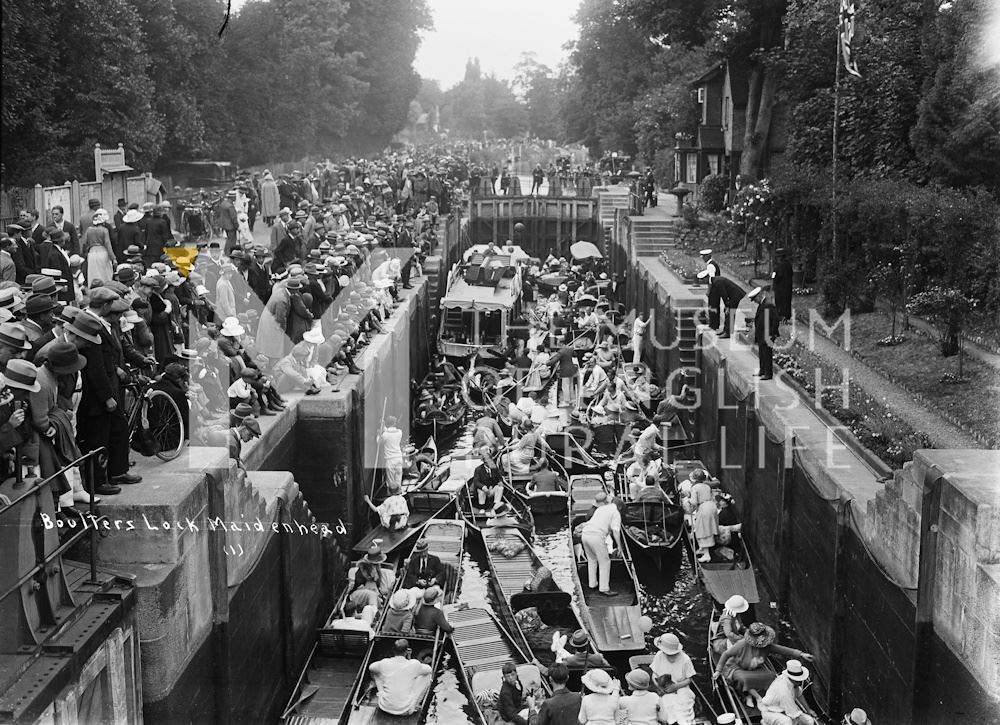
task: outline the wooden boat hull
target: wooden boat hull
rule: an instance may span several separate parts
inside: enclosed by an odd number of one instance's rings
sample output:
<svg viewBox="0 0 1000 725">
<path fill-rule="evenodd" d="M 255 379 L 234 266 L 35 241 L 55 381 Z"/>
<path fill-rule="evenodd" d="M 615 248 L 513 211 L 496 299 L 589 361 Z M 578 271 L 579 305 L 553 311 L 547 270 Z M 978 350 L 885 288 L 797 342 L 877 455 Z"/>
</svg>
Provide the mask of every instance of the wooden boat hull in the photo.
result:
<svg viewBox="0 0 1000 725">
<path fill-rule="evenodd" d="M 452 441 L 459 435 L 462 430 L 465 419 L 465 409 L 460 415 L 454 417 L 423 419 L 413 418 L 411 426 L 415 440 L 427 440 L 432 439 L 442 444 Z"/>
<path fill-rule="evenodd" d="M 715 602 L 722 606 L 729 597 L 738 594 L 742 596 L 752 605 L 760 601 L 755 574 L 749 552 L 742 536 L 737 537 L 733 561 L 722 561 L 700 562 L 697 556 L 697 544 L 690 521 L 685 521 L 686 540 L 696 575 Z"/>
<path fill-rule="evenodd" d="M 501 623 L 492 611 L 482 608 L 465 607 L 461 609 L 449 609 L 448 617 L 455 630 L 450 637 L 460 678 L 468 692 L 473 693 L 471 706 L 478 723 L 491 723 L 495 721 L 495 710 L 487 715 L 488 708 L 484 708 L 481 696 L 487 690 L 499 690 L 502 679 L 501 668 L 508 662 L 513 662 L 518 668 L 518 674 L 527 689 L 534 685 L 540 688 L 545 695 L 550 694 L 551 689 L 547 680 L 541 676 L 536 666 L 531 664 L 531 655 Z"/>
<path fill-rule="evenodd" d="M 696 698 L 695 719 L 692 725 L 715 725 L 718 715 L 713 706 L 699 686 L 695 685 L 691 688 Z M 641 669 L 652 675 L 651 667 L 655 654 L 644 654 L 629 657 L 628 661 L 630 670 Z"/>
<path fill-rule="evenodd" d="M 514 526 L 523 532 L 526 537 L 530 537 L 534 530 L 534 517 L 527 503 L 515 493 L 513 489 L 506 485 L 501 500 L 507 503 L 513 512 L 517 523 L 502 523 L 501 526 Z M 459 511 L 471 527 L 480 530 L 496 525 L 492 523 L 488 515 L 479 513 L 478 501 L 474 501 L 471 489 L 467 483 L 458 494 L 458 501 Z"/>
<path fill-rule="evenodd" d="M 453 494 L 431 490 L 417 490 L 405 494 L 410 511 L 409 525 L 401 530 L 391 531 L 379 525 L 367 533 L 353 548 L 353 551 L 361 553 L 367 552 L 372 543 L 377 543 L 382 551 L 388 556 L 405 549 L 407 545 L 412 545 L 424 525 L 431 519 L 453 517 L 456 512 L 456 503 Z"/>
<path fill-rule="evenodd" d="M 571 570 L 581 611 L 581 620 L 588 631 L 596 648 L 603 654 L 625 655 L 643 652 L 646 648 L 645 635 L 639 623 L 642 614 L 638 598 L 638 583 L 627 548 L 617 552 L 611 562 L 611 588 L 618 593 L 613 597 L 608 597 L 586 587 L 583 579 L 588 576 L 587 560 L 574 534 L 575 527 L 587 519 L 596 493 L 605 489 L 602 477 L 594 474 L 570 476 L 569 538 L 574 560 Z"/>
<path fill-rule="evenodd" d="M 424 721 L 432 692 L 433 679 L 438 670 L 444 650 L 444 632 L 438 631 L 433 635 L 411 634 L 403 635 L 383 630 L 387 607 L 382 610 L 373 628 L 376 632 L 353 685 L 351 695 L 340 717 L 340 725 L 366 725 L 370 723 L 403 723 L 415 725 Z M 432 669 L 432 675 L 420 707 L 410 716 L 394 716 L 381 712 L 377 706 L 377 694 L 369 670 L 370 664 L 390 655 L 393 642 L 398 639 L 407 639 L 416 657 L 423 651 Z M 461 562 L 464 551 L 465 523 L 462 519 L 435 518 L 428 521 L 420 532 L 420 536 L 428 541 L 430 552 L 448 566 L 444 591 L 444 601 L 446 605 L 457 600 L 461 581 Z M 397 578 L 394 592 L 402 589 L 406 578 L 405 564 Z"/>
</svg>

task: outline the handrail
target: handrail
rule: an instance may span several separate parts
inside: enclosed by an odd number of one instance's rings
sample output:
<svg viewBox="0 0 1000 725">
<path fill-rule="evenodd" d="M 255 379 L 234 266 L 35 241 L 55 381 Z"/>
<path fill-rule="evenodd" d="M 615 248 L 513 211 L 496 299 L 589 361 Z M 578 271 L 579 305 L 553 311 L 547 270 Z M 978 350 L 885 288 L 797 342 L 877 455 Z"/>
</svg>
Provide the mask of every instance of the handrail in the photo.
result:
<svg viewBox="0 0 1000 725">
<path fill-rule="evenodd" d="M 0 508 L 0 515 L 4 514 L 7 510 L 12 508 L 21 501 L 27 498 L 58 476 L 61 475 L 70 469 L 79 465 L 86 460 L 103 452 L 106 453 L 107 449 L 103 446 L 92 450 L 66 465 L 48 477 L 37 482 L 20 496 L 9 503 Z"/>
<path fill-rule="evenodd" d="M 16 499 L 0 508 L 0 516 L 28 497 L 36 495 L 38 491 L 45 487 L 56 477 L 63 474 L 68 470 L 85 462 L 89 462 L 89 468 L 98 456 L 108 453 L 106 447 L 102 446 L 85 453 L 77 459 L 64 466 L 48 477 L 36 483 Z M 29 571 L 24 574 L 15 585 L 0 595 L 1 602 L 38 574 L 49 562 L 58 557 L 81 540 L 88 529 L 86 523 L 80 531 L 72 535 L 52 552 L 45 556 Z M 90 559 L 91 581 L 96 583 L 96 523 L 99 518 L 95 516 L 94 509 L 93 495 L 91 495 L 89 510 L 89 515 L 91 519 L 90 534 L 91 538 Z M 20 459 L 17 463 L 20 467 Z"/>
</svg>

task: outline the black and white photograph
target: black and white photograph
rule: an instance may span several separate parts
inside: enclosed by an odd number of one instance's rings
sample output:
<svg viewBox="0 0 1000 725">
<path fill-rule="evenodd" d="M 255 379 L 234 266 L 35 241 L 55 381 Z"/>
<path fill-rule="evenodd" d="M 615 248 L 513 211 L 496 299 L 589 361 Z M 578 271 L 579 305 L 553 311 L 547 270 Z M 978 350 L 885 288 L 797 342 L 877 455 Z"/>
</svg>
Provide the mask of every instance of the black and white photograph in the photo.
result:
<svg viewBox="0 0 1000 725">
<path fill-rule="evenodd" d="M 1000 0 L 3 0 L 0 144 L 0 722 L 15 725 L 1000 725 Z"/>
</svg>

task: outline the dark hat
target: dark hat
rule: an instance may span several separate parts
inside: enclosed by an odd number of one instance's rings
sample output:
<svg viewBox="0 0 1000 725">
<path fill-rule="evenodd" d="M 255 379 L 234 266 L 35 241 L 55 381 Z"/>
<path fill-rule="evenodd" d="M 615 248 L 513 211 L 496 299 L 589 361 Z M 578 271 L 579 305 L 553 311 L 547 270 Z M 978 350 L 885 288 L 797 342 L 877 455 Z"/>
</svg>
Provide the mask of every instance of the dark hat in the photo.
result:
<svg viewBox="0 0 1000 725">
<path fill-rule="evenodd" d="M 386 554 L 384 554 L 376 543 L 372 543 L 362 560 L 363 562 L 375 564 L 379 564 L 385 562 L 387 558 Z"/>
<path fill-rule="evenodd" d="M 47 295 L 54 294 L 57 292 L 55 280 L 51 277 L 47 276 L 40 276 L 33 279 L 31 283 L 31 287 L 30 291 L 34 294 Z"/>
<path fill-rule="evenodd" d="M 242 422 L 242 426 L 251 433 L 253 437 L 260 437 L 262 433 L 259 422 L 255 417 L 247 417 Z"/>
<path fill-rule="evenodd" d="M 26 313 L 29 317 L 53 310 L 59 305 L 44 293 L 40 295 L 34 295 L 29 298 L 26 303 Z"/>
<path fill-rule="evenodd" d="M 72 322 L 81 311 L 79 308 L 71 305 L 66 305 L 58 312 L 58 316 L 63 322 L 68 323 Z"/>
<path fill-rule="evenodd" d="M 113 301 L 121 297 L 114 291 L 107 287 L 97 287 L 91 291 L 89 296 L 91 304 L 102 305 Z"/>
<path fill-rule="evenodd" d="M 64 237 L 64 233 L 61 229 L 55 228 L 49 232 L 49 239 L 54 243 L 62 241 Z"/>
<path fill-rule="evenodd" d="M 230 412 L 231 421 L 234 425 L 239 423 L 249 416 L 253 416 L 253 408 L 249 403 L 241 402 Z"/>
<path fill-rule="evenodd" d="M 767 646 L 774 642 L 776 634 L 774 629 L 760 622 L 754 622 L 749 627 L 745 633 L 744 638 L 750 646 L 757 648 L 762 648 Z"/>
<path fill-rule="evenodd" d="M 568 643 L 569 646 L 575 650 L 579 651 L 587 648 L 589 644 L 589 638 L 586 632 L 582 629 L 578 629 L 573 634 Z"/>
<path fill-rule="evenodd" d="M 122 283 L 129 284 L 135 280 L 137 276 L 135 270 L 130 266 L 124 266 L 116 272 L 117 277 Z"/>
<path fill-rule="evenodd" d="M 81 310 L 70 323 L 66 325 L 66 330 L 92 343 L 97 344 L 101 343 L 100 332 L 102 327 L 102 323 L 92 315 Z"/>
<path fill-rule="evenodd" d="M 86 364 L 86 358 L 79 354 L 75 345 L 68 341 L 58 340 L 51 343 L 48 349 L 47 361 L 50 368 L 57 374 L 68 374 L 80 371 Z"/>
<path fill-rule="evenodd" d="M 429 543 L 427 539 L 421 538 L 414 546 L 413 553 L 420 553 L 427 552 L 429 548 Z"/>
</svg>

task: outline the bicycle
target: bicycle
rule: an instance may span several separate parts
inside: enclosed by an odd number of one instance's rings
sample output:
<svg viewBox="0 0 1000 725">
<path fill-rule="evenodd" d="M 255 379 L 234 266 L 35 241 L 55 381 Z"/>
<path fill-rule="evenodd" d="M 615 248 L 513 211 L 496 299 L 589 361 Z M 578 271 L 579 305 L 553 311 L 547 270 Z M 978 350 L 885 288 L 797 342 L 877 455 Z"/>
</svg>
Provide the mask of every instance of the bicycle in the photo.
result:
<svg viewBox="0 0 1000 725">
<path fill-rule="evenodd" d="M 146 377 L 134 371 L 130 371 L 124 386 L 130 447 L 144 455 L 153 455 L 164 461 L 170 461 L 178 456 L 186 440 L 185 425 L 178 405 L 171 395 L 164 391 L 155 387 L 157 380 Z M 136 435 L 142 433 L 138 440 Z"/>
</svg>

